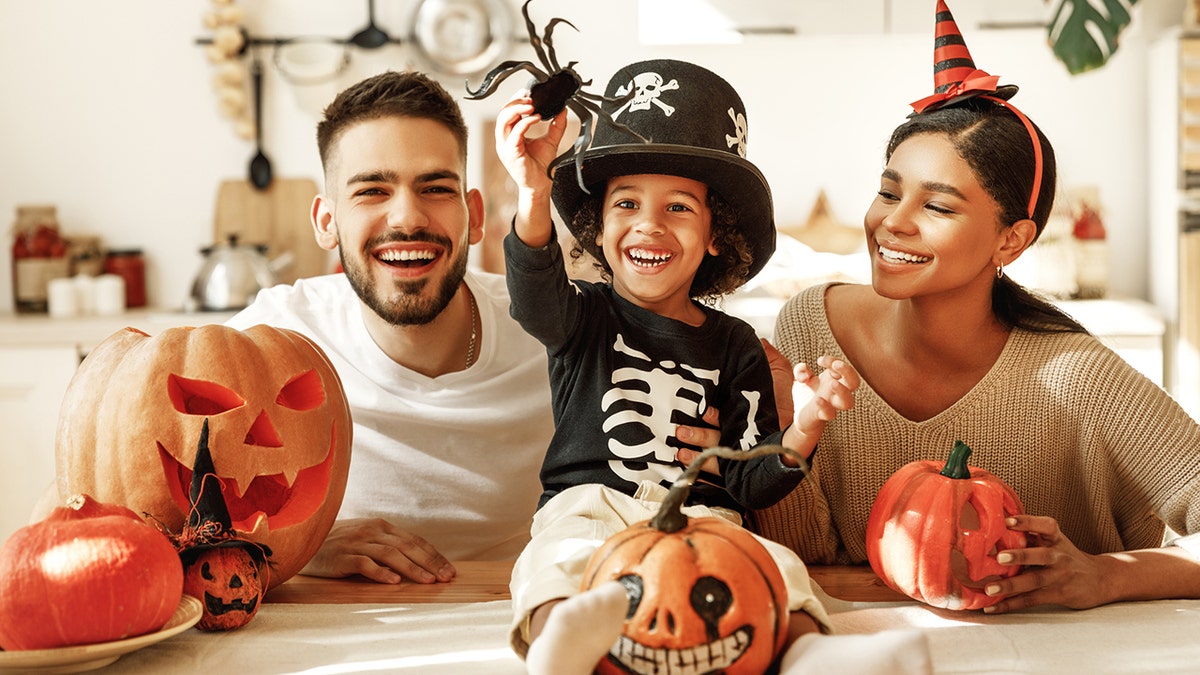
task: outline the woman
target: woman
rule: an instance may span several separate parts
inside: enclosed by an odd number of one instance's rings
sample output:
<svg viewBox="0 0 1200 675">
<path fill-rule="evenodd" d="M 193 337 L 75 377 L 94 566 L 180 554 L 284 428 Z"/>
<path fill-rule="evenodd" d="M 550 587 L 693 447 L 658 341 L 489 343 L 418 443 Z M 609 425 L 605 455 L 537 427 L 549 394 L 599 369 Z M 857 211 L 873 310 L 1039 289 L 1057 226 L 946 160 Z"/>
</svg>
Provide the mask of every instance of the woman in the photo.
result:
<svg viewBox="0 0 1200 675">
<path fill-rule="evenodd" d="M 1035 535 L 1029 548 L 1000 553 L 1000 563 L 1028 566 L 1019 575 L 989 584 L 985 592 L 1006 598 L 986 611 L 1003 612 L 1047 603 L 1082 609 L 1121 600 L 1200 597 L 1200 559 L 1181 546 L 1162 547 L 1164 524 L 1180 534 L 1200 533 L 1200 427 L 1171 398 L 1061 312 L 1022 289 L 1002 272 L 1041 234 L 1052 206 L 1056 176 L 1053 149 L 1042 133 L 1006 100 L 1016 91 L 973 67 L 967 73 L 914 106 L 918 111 L 895 130 L 888 145 L 880 189 L 864 220 L 872 267 L 872 285 L 830 284 L 809 289 L 789 301 L 778 318 L 774 339 L 791 363 L 814 363 L 821 353 L 846 359 L 862 376 L 856 406 L 829 423 L 814 456 L 813 473 L 781 504 L 755 514 L 758 532 L 795 548 L 806 561 L 817 563 L 865 563 L 864 531 L 875 494 L 889 476 L 908 461 L 945 458 L 957 438 L 975 449 L 971 463 L 994 472 L 1017 491 L 1029 515 L 1015 517 L 1009 527 Z"/>
</svg>

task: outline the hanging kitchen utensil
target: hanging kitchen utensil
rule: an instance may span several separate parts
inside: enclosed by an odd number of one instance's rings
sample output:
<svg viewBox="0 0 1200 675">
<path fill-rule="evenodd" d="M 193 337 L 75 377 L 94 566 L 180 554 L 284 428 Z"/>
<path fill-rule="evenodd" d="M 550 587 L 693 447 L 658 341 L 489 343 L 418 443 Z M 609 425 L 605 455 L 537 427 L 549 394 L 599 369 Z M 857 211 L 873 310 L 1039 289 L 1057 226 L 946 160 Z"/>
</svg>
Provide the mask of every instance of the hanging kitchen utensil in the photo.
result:
<svg viewBox="0 0 1200 675">
<path fill-rule="evenodd" d="M 511 34 L 515 21 L 512 8 L 507 0 L 418 0 L 413 6 L 407 39 L 420 59 L 435 72 L 453 75 L 472 75 L 486 70 L 500 61 L 512 44 Z"/>
<path fill-rule="evenodd" d="M 368 0 L 368 13 L 369 17 L 367 26 L 355 34 L 351 38 L 351 42 L 358 47 L 366 49 L 373 49 L 381 47 L 391 41 L 390 35 L 375 25 L 374 0 Z"/>
<path fill-rule="evenodd" d="M 252 184 L 260 190 L 265 190 L 272 182 L 272 168 L 269 160 L 263 151 L 262 137 L 262 66 L 256 51 L 254 53 L 251 70 L 254 98 L 254 103 L 256 146 L 256 153 L 249 164 L 249 178 Z"/>
</svg>

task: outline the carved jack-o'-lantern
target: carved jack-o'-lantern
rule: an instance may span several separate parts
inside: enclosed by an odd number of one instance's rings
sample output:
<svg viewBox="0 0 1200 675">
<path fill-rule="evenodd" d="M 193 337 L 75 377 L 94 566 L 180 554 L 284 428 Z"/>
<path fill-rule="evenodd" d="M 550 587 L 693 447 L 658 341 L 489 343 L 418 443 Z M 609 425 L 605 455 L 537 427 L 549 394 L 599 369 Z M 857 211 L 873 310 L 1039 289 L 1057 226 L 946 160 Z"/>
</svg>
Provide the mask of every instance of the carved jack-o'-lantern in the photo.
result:
<svg viewBox="0 0 1200 675">
<path fill-rule="evenodd" d="M 871 511 L 866 532 L 866 546 L 871 569 L 891 588 L 932 606 L 955 610 L 974 610 L 996 604 L 1004 598 L 988 596 L 983 590 L 990 581 L 1018 574 L 1020 566 L 998 564 L 996 556 L 1001 550 L 1023 548 L 1028 544 L 1026 533 L 1009 529 L 1005 523 L 1007 517 L 1025 512 L 1015 491 L 989 471 L 966 464 L 972 450 L 962 441 L 956 441 L 946 462 L 914 461 L 897 470 L 881 488 Z"/>
<path fill-rule="evenodd" d="M 691 672 L 764 673 L 784 646 L 788 627 L 787 592 L 781 573 L 765 548 L 744 528 L 717 517 L 687 519 L 680 511 L 703 460 L 714 455 L 743 458 L 751 453 L 727 453 L 722 447 L 706 450 L 671 489 L 654 519 L 633 525 L 608 539 L 594 554 L 585 569 L 582 587 L 585 591 L 613 579 L 623 584 L 631 601 L 622 635 L 595 672 L 615 675 L 643 671 L 646 664 L 660 664 L 659 672 L 668 672 L 670 664 L 688 664 Z"/>
<path fill-rule="evenodd" d="M 197 624 L 198 629 L 210 631 L 235 629 L 248 623 L 257 612 L 263 595 L 266 590 L 263 577 L 264 568 L 260 551 L 254 544 L 246 542 L 230 542 L 224 545 L 194 549 L 193 555 L 184 554 L 184 592 L 203 601 L 203 616 Z"/>
<path fill-rule="evenodd" d="M 179 530 L 189 506 L 188 491 L 197 438 L 204 417 L 210 419 L 212 456 L 234 529 L 273 551 L 272 587 L 295 575 L 316 552 L 336 517 L 344 492 L 349 465 L 352 429 L 348 404 L 338 376 L 323 352 L 307 338 L 293 331 L 260 325 L 241 331 L 217 324 L 193 328 L 173 328 L 153 337 L 132 328 L 116 332 L 94 349 L 81 364 L 64 397 L 56 442 L 57 480 L 60 495 L 83 492 L 155 517 L 170 530 Z"/>
</svg>

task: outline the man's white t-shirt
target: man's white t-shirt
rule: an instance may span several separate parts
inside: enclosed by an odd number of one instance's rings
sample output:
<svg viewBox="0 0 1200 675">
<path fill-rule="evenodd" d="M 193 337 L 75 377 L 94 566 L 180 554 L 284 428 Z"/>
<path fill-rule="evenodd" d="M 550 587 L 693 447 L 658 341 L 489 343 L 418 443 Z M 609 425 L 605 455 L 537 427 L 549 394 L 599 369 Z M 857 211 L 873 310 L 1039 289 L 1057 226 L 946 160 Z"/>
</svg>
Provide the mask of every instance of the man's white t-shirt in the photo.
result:
<svg viewBox="0 0 1200 675">
<path fill-rule="evenodd" d="M 479 307 L 482 328 L 478 360 L 466 370 L 431 378 L 400 366 L 381 351 L 366 330 L 362 315 L 364 308 L 343 274 L 321 276 L 263 290 L 253 304 L 225 323 L 240 330 L 261 323 L 295 330 L 313 339 L 329 357 L 341 379 L 354 419 L 352 455 L 347 487 L 338 519 L 381 517 L 426 539 L 451 561 L 514 559 L 529 540 L 529 528 L 540 492 L 539 470 L 553 430 L 546 351 L 510 318 L 508 294 L 503 276 L 470 270 L 465 279 Z"/>
</svg>

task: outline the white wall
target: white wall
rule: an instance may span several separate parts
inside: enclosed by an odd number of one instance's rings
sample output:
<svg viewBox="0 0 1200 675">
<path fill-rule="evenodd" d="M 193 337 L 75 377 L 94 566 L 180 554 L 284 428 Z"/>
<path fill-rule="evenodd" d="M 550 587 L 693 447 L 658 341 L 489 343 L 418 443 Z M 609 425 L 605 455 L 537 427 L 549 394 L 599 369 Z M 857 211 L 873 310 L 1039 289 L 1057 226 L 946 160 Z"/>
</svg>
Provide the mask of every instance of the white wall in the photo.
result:
<svg viewBox="0 0 1200 675">
<path fill-rule="evenodd" d="M 253 150 L 218 113 L 210 82 L 213 72 L 195 38 L 208 35 L 200 20 L 210 1 L 114 0 L 87 2 L 79 0 L 0 0 L 0 228 L 13 221 L 18 203 L 55 203 L 66 234 L 98 233 L 109 247 L 142 247 L 146 254 L 150 303 L 174 309 L 181 304 L 200 261 L 199 249 L 211 242 L 215 195 L 220 180 L 244 176 Z M 741 92 L 749 110 L 751 156 L 773 184 L 779 224 L 804 222 L 819 190 L 826 189 L 835 215 L 857 224 L 877 187 L 885 136 L 932 87 L 932 33 L 760 38 L 741 46 L 639 48 L 633 41 L 637 0 L 578 1 L 542 0 L 532 7 L 539 28 L 552 14 L 572 20 L 583 32 L 560 26 L 554 35 L 561 61 L 574 60 L 597 93 L 615 68 L 642 58 L 672 57 L 697 61 L 726 76 Z M 1143 0 L 1116 56 L 1101 70 L 1072 78 L 1053 57 L 1040 30 L 977 31 L 962 27 L 976 64 L 1022 89 L 1013 102 L 1040 124 L 1056 145 L 1063 185 L 1098 185 L 1113 246 L 1113 290 L 1121 295 L 1147 296 L 1146 51 L 1159 22 L 1140 19 L 1142 11 L 1179 16 L 1178 0 Z M 268 67 L 264 111 L 265 144 L 278 176 L 321 178 L 313 131 L 321 109 L 336 90 L 378 70 L 418 66 L 406 46 L 390 46 L 373 52 L 355 51 L 352 67 L 334 84 L 300 87 L 285 83 Z M 366 24 L 366 2 L 323 0 L 240 0 L 253 34 L 349 36 Z M 491 138 L 484 122 L 508 95 L 503 91 L 481 102 L 462 102 L 472 128 L 472 154 Z M 376 23 L 393 34 L 404 34 L 413 0 L 378 0 Z M 11 308 L 11 263 L 6 250 L 0 257 L 0 312 Z M 451 91 L 463 91 L 463 77 L 442 78 Z M 518 75 L 505 84 L 510 91 L 526 79 Z M 513 57 L 528 58 L 531 50 L 519 46 Z M 476 160 L 470 181 L 481 181 Z"/>
</svg>

